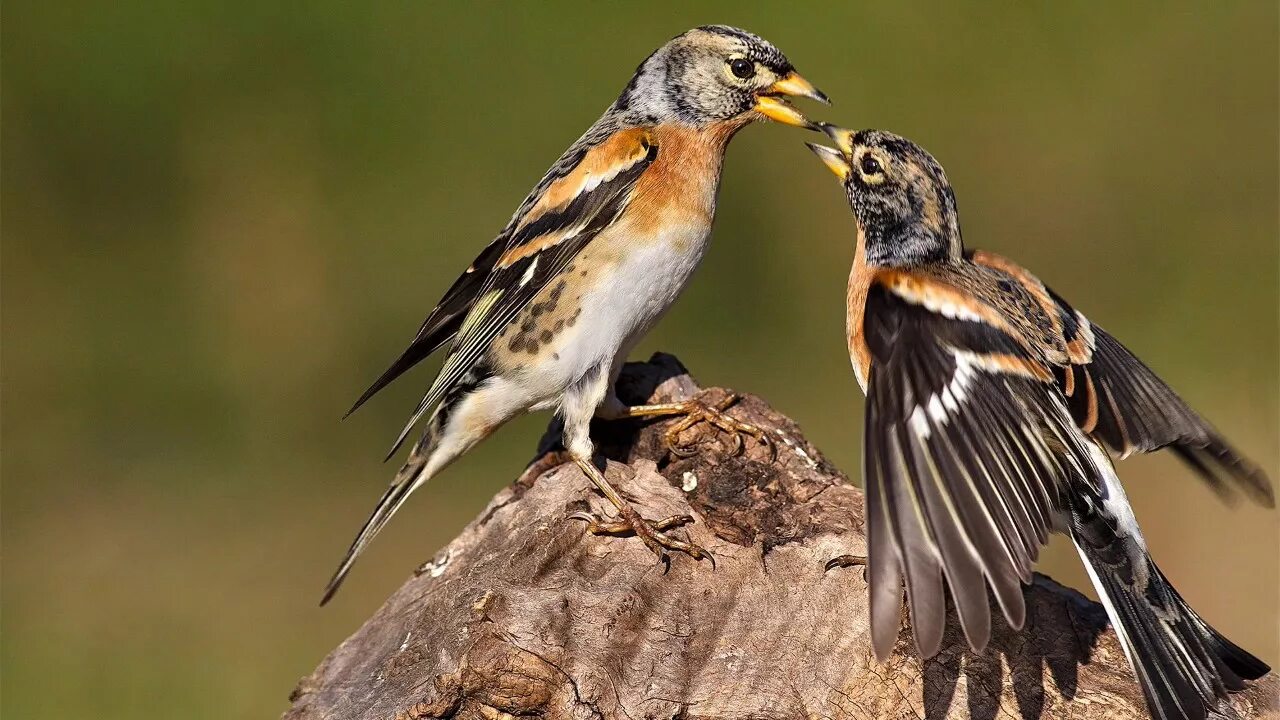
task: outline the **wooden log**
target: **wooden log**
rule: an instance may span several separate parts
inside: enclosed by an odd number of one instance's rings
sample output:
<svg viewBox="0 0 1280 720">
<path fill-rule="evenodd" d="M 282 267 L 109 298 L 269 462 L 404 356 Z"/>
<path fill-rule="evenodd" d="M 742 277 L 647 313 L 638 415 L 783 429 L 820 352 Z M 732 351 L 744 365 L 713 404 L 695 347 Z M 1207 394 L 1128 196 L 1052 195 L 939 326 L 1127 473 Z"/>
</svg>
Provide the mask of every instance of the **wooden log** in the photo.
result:
<svg viewBox="0 0 1280 720">
<path fill-rule="evenodd" d="M 568 515 L 581 510 L 609 514 L 613 510 L 572 463 L 530 472 L 502 491 L 460 535 L 420 568 L 358 631 L 333 651 L 294 691 L 288 720 L 565 718 L 585 719 L 962 718 L 1146 718 L 1142 697 L 1101 606 L 1041 575 L 1026 589 L 1027 621 L 1022 631 L 1011 631 L 996 614 L 990 646 L 980 655 L 968 650 L 953 616 L 940 655 L 925 662 L 916 657 L 906 619 L 894 655 L 887 664 L 876 663 L 869 645 L 867 586 L 858 568 L 823 571 L 831 556 L 864 552 L 862 494 L 805 439 L 797 425 L 751 395 L 733 406 L 733 416 L 777 431 L 776 455 L 751 442 L 737 455 L 726 437 L 702 425 L 688 430 L 685 438 L 705 443 L 692 458 L 674 457 L 662 443 L 663 421 L 598 423 L 592 432 L 608 461 L 607 476 L 651 519 L 686 513 L 697 519 L 681 531 L 716 555 L 717 567 L 677 554 L 666 570 L 636 538 L 594 537 Z M 629 365 L 618 386 L 627 402 L 679 400 L 702 392 L 675 358 L 659 354 L 647 363 Z M 1234 700 L 1243 717 L 1274 715 L 1279 686 L 1273 673 Z M 560 428 L 553 422 L 537 456 L 556 449 Z M 725 390 L 711 389 L 708 398 L 724 397 Z"/>
</svg>

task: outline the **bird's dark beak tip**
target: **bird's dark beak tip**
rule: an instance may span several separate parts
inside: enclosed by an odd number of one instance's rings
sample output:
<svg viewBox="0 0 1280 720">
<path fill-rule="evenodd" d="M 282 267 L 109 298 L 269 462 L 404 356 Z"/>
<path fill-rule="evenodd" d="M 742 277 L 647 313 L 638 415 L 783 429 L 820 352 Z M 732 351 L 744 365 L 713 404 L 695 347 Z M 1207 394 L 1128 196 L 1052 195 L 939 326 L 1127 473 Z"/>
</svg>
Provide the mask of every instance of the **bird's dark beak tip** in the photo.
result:
<svg viewBox="0 0 1280 720">
<path fill-rule="evenodd" d="M 832 153 L 839 152 L 834 148 L 832 148 L 819 142 L 806 142 L 803 143 L 807 148 L 826 163 L 829 159 Z"/>
</svg>

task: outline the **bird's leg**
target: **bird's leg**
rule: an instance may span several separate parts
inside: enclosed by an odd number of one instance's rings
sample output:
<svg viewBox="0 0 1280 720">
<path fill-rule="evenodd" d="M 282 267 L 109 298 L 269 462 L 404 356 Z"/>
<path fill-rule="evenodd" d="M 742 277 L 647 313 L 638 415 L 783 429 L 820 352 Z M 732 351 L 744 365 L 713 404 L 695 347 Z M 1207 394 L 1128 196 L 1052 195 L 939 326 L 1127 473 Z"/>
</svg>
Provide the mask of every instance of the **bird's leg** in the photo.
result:
<svg viewBox="0 0 1280 720">
<path fill-rule="evenodd" d="M 605 521 L 591 514 L 583 512 L 574 514 L 569 517 L 585 521 L 589 532 L 596 535 L 635 534 L 665 564 L 669 563 L 668 550 L 684 553 L 697 560 L 710 559 L 714 568 L 715 560 L 710 553 L 696 544 L 679 540 L 668 535 L 665 531 L 693 522 L 693 518 L 687 515 L 675 515 L 656 522 L 647 521 L 616 491 L 590 459 L 575 457 L 575 461 L 582 470 L 617 509 L 620 519 L 613 521 Z"/>
<path fill-rule="evenodd" d="M 588 522 L 588 530 L 594 534 L 635 534 L 664 564 L 669 563 L 668 551 L 682 552 L 698 560 L 711 559 L 714 568 L 714 558 L 704 549 L 694 544 L 671 537 L 665 531 L 692 522 L 692 518 L 684 515 L 673 516 L 655 523 L 644 519 L 612 486 L 593 462 L 594 446 L 590 438 L 590 419 L 602 405 L 621 406 L 615 399 L 606 403 L 609 375 L 606 368 L 598 368 L 596 372 L 586 376 L 566 392 L 561 404 L 561 410 L 564 421 L 564 444 L 573 460 L 617 510 L 619 517 L 614 521 L 607 521 L 587 513 L 576 513 L 570 517 Z"/>
<path fill-rule="evenodd" d="M 834 557 L 825 564 L 825 571 L 829 571 L 836 568 L 843 568 L 855 566 L 861 566 L 863 569 L 863 579 L 866 580 L 867 557 L 849 554 Z"/>
<path fill-rule="evenodd" d="M 697 449 L 679 442 L 680 434 L 700 422 L 705 422 L 733 436 L 735 441 L 734 454 L 741 452 L 743 445 L 742 435 L 748 435 L 770 448 L 771 453 L 776 453 L 776 449 L 765 429 L 736 419 L 724 412 L 739 400 L 737 394 L 729 393 L 724 399 L 712 405 L 696 398 L 677 402 L 621 407 L 611 414 L 613 418 L 631 418 L 677 416 L 684 416 L 664 432 L 664 439 L 673 454 L 683 457 L 693 456 Z"/>
</svg>

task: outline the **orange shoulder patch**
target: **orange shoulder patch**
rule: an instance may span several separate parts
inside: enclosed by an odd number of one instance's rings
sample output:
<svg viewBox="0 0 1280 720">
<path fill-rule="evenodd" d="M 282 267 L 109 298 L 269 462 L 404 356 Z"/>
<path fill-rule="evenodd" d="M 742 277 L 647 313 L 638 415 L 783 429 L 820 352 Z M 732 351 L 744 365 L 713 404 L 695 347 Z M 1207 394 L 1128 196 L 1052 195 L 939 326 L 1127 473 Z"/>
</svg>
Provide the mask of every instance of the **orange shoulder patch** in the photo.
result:
<svg viewBox="0 0 1280 720">
<path fill-rule="evenodd" d="M 965 353 L 961 354 L 975 365 L 991 372 L 997 372 L 1030 378 L 1047 383 L 1053 381 L 1053 374 L 1040 363 L 1028 359 L 1004 353 Z"/>
<path fill-rule="evenodd" d="M 566 175 L 549 185 L 538 200 L 521 219 L 516 227 L 517 231 L 551 210 L 565 206 L 575 198 L 592 189 L 645 159 L 652 141 L 649 131 L 643 128 L 634 128 L 617 132 L 587 152 L 580 163 Z"/>
<path fill-rule="evenodd" d="M 1021 336 L 1014 332 L 1006 319 L 999 312 L 960 289 L 939 279 L 916 272 L 899 269 L 885 269 L 875 274 L 873 281 L 883 286 L 902 299 L 948 318 L 984 322 L 1016 337 Z"/>
<path fill-rule="evenodd" d="M 581 162 L 569 173 L 549 185 L 538 200 L 519 221 L 512 232 L 517 233 L 548 213 L 564 207 L 580 196 L 589 193 L 601 184 L 634 167 L 648 156 L 652 142 L 649 132 L 641 127 L 618 132 L 587 152 Z M 508 267 L 518 261 L 554 246 L 576 232 L 576 228 L 570 227 L 565 229 L 540 235 L 520 245 L 510 248 L 497 262 L 498 267 Z"/>
</svg>

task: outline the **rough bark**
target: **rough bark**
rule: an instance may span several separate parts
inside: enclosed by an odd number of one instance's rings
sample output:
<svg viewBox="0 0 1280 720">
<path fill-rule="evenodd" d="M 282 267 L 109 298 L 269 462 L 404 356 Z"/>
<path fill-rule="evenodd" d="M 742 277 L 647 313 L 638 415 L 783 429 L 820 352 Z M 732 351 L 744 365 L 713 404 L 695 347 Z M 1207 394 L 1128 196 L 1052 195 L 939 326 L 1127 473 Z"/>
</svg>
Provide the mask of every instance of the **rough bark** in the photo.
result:
<svg viewBox="0 0 1280 720">
<path fill-rule="evenodd" d="M 703 425 L 686 431 L 707 443 L 693 458 L 674 458 L 660 439 L 665 423 L 599 423 L 593 431 L 609 461 L 606 474 L 650 519 L 687 512 L 696 518 L 687 535 L 717 556 L 717 567 L 674 555 L 667 572 L 636 538 L 593 537 L 567 515 L 579 510 L 610 514 L 611 509 L 572 463 L 525 476 L 499 493 L 479 517 L 400 588 L 359 630 L 330 654 L 293 692 L 289 720 L 473 718 L 677 719 L 710 718 L 1146 718 L 1142 698 L 1100 606 L 1043 576 L 1026 590 L 1028 620 L 1019 633 L 996 620 L 990 647 L 980 656 L 968 650 L 953 618 L 940 656 L 921 662 L 904 625 L 894 657 L 885 665 L 873 660 L 868 637 L 867 587 L 857 567 L 823 572 L 826 559 L 864 551 L 862 494 L 803 437 L 795 423 L 747 395 L 731 411 L 735 417 L 774 428 L 782 439 L 776 457 L 752 442 L 736 456 L 725 439 Z M 649 363 L 628 365 L 619 388 L 626 402 L 683 400 L 700 391 L 674 357 L 657 355 Z M 1277 683 L 1274 674 L 1235 699 L 1244 717 L 1275 714 Z M 559 429 L 553 424 L 538 455 L 553 449 Z"/>
</svg>

